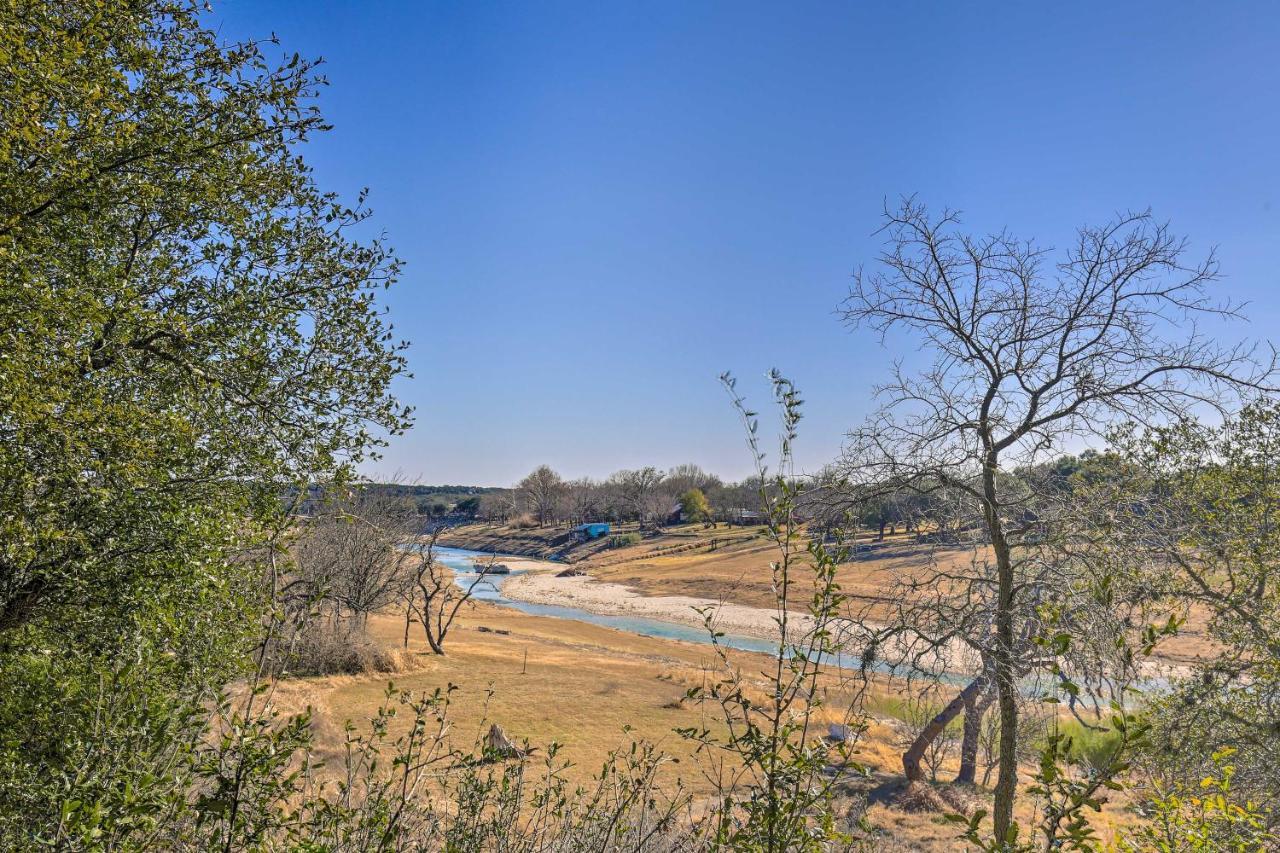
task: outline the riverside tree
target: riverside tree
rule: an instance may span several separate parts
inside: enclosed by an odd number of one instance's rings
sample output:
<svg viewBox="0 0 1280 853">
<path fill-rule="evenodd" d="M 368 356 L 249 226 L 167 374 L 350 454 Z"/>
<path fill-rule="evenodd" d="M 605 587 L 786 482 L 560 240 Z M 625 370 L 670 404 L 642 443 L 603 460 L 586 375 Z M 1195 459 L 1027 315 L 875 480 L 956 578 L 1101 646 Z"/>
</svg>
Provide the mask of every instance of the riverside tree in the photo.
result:
<svg viewBox="0 0 1280 853">
<path fill-rule="evenodd" d="M 616 491 L 623 510 L 638 521 L 642 528 L 647 521 L 656 526 L 660 523 L 670 505 L 669 501 L 660 489 L 663 479 L 662 472 L 651 466 L 645 468 L 617 471 L 609 477 L 608 484 Z"/>
<path fill-rule="evenodd" d="M 369 615 L 403 598 L 411 573 L 406 567 L 411 555 L 402 545 L 411 541 L 420 531 L 422 523 L 413 503 L 390 490 L 358 485 L 331 497 L 322 511 L 304 523 L 294 545 L 296 597 L 320 604 L 324 614 L 338 620 L 350 620 L 355 628 L 363 630 Z"/>
<path fill-rule="evenodd" d="M 495 554 L 475 566 L 475 577 L 467 580 L 457 579 L 454 570 L 437 559 L 436 550 L 438 540 L 445 528 L 437 525 L 405 547 L 405 553 L 410 555 L 408 580 L 405 593 L 406 614 L 405 639 L 407 645 L 410 619 L 416 620 L 422 628 L 424 638 L 434 654 L 444 656 L 446 638 L 459 612 L 482 584 L 487 582 L 497 559 Z"/>
<path fill-rule="evenodd" d="M 1257 365 L 1248 346 L 1225 346 L 1199 330 L 1197 320 L 1235 317 L 1236 307 L 1211 295 L 1218 268 L 1213 257 L 1189 263 L 1186 242 L 1145 213 L 1123 215 L 1103 226 L 1081 228 L 1072 244 L 1054 259 L 1046 249 L 1004 233 L 980 237 L 960 233 L 954 212 L 935 216 L 911 199 L 885 214 L 886 247 L 874 272 L 858 274 L 842 315 L 852 325 L 885 334 L 902 330 L 918 337 L 933 356 L 932 364 L 916 373 L 897 365 L 877 391 L 883 406 L 851 435 L 845 466 L 852 477 L 910 488 L 944 487 L 967 495 L 978 509 L 987 546 L 978 558 L 991 566 L 981 583 L 990 606 L 990 658 L 1000 717 L 1000 759 L 993 809 L 995 840 L 1002 845 L 1010 838 L 1017 781 L 1019 645 L 1036 585 L 1023 582 L 1033 563 L 1029 547 L 1055 519 L 1028 517 L 1023 493 L 1005 474 L 1062 453 L 1065 441 L 1098 434 L 1119 418 L 1148 422 L 1181 417 L 1198 404 L 1223 409 L 1241 388 L 1266 385 L 1274 364 Z"/>
<path fill-rule="evenodd" d="M 320 190 L 299 154 L 299 145 L 327 126 L 312 101 L 323 81 L 314 63 L 295 55 L 275 59 L 273 43 L 224 43 L 200 21 L 200 4 L 178 0 L 144 0 L 128 4 L 18 2 L 0 5 L 0 436 L 0 675 L 6 686 L 0 721 L 5 732 L 0 802 L 10 839 L 32 839 L 58 820 L 63 797 L 92 813 L 109 813 L 120 790 L 142 799 L 159 766 L 146 766 L 150 744 L 184 719 L 177 706 L 199 708 L 208 691 L 241 669 L 271 593 L 262 559 L 287 522 L 282 497 L 305 494 L 306 483 L 341 478 L 375 446 L 369 428 L 395 434 L 408 424 L 408 413 L 387 391 L 405 365 L 377 297 L 395 278 L 399 263 L 383 244 L 349 236 L 369 213 Z"/>
<path fill-rule="evenodd" d="M 560 509 L 566 490 L 566 485 L 561 476 L 547 465 L 541 465 L 523 479 L 516 487 L 519 497 L 536 515 L 541 527 L 555 520 Z"/>
<path fill-rule="evenodd" d="M 581 478 L 566 483 L 565 490 L 565 503 L 570 520 L 575 523 L 585 523 L 593 520 L 599 516 L 602 511 L 605 502 L 600 485 L 590 478 Z"/>
</svg>

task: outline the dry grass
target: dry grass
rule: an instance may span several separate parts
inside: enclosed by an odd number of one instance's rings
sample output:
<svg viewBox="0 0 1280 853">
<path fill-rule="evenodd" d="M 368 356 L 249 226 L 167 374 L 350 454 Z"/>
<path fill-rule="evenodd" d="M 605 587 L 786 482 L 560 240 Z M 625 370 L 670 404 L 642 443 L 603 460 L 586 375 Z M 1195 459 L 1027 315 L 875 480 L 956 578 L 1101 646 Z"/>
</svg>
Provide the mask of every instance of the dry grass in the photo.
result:
<svg viewBox="0 0 1280 853">
<path fill-rule="evenodd" d="M 608 750 L 637 736 L 658 742 L 681 761 L 675 770 L 696 793 L 709 790 L 686 744 L 671 733 L 672 727 L 712 721 L 707 709 L 680 700 L 686 688 L 714 675 L 714 661 L 708 647 L 645 638 L 593 626 L 481 607 L 468 617 L 446 659 L 429 661 L 422 670 L 399 680 L 407 685 L 434 686 L 451 680 L 462 685 L 458 732 L 470 738 L 479 730 L 489 686 L 488 717 L 537 746 L 558 739 L 584 775 L 599 766 Z M 577 567 L 602 580 L 624 584 L 646 595 L 690 595 L 761 607 L 774 604 L 768 565 L 775 553 L 758 528 L 707 529 L 698 524 L 669 529 L 626 548 L 578 554 Z M 879 681 L 868 694 L 868 724 L 856 757 L 872 772 L 865 785 L 851 796 L 868 798 L 866 818 L 883 832 L 884 850 L 958 850 L 955 826 L 944 819 L 944 811 L 965 811 L 988 798 L 985 793 L 960 791 L 945 785 L 904 793 L 898 742 L 902 725 L 894 711 L 902 697 L 898 687 Z M 959 564 L 975 558 L 971 549 L 917 547 L 910 537 L 898 536 L 863 552 L 839 568 L 839 581 L 844 591 L 872 618 L 889 612 L 886 596 L 895 580 L 930 570 L 930 559 Z M 1178 661 L 1206 653 L 1201 621 L 1193 617 L 1186 631 L 1162 648 L 1165 660 Z M 370 686 L 351 683 L 333 690 L 334 707 L 371 709 L 377 705 Z M 1093 819 L 1104 838 L 1135 818 L 1122 804 L 1111 804 Z M 746 669 L 762 667 L 764 657 L 742 653 L 736 658 Z M 489 529 L 485 548 L 502 551 L 502 533 Z M 510 637 L 477 632 L 479 623 L 511 631 Z M 1024 797 L 1018 819 L 1028 823 L 1036 818 Z M 958 766 L 954 755 L 943 765 L 942 778 L 951 778 Z M 557 534 L 545 529 L 537 537 L 544 546 Z M 528 674 L 519 674 L 525 648 L 528 652 Z M 1025 784 L 1033 768 L 1021 774 Z"/>
<path fill-rule="evenodd" d="M 300 676 L 376 673 L 402 673 L 417 665 L 418 657 L 398 642 L 392 642 L 385 637 L 375 639 L 359 627 L 318 617 L 303 625 L 300 631 L 281 645 L 273 646 L 274 654 L 269 657 L 268 665 L 277 675 Z"/>
<path fill-rule="evenodd" d="M 701 761 L 673 730 L 676 726 L 716 725 L 715 709 L 682 700 L 688 687 L 714 678 L 719 669 L 708 646 L 648 638 L 587 624 L 530 615 L 481 603 L 468 608 L 448 638 L 446 657 L 431 656 L 416 635 L 411 643 L 412 669 L 393 677 L 397 687 L 426 692 L 455 683 L 452 736 L 459 746 L 469 746 L 495 721 L 511 736 L 544 751 L 553 740 L 563 744 L 562 756 L 574 764 L 568 774 L 584 779 L 598 770 L 609 751 L 641 738 L 657 743 L 677 761 L 667 768 L 668 780 L 677 775 L 696 796 L 711 791 L 700 771 Z M 936 810 L 905 811 L 889 796 L 900 781 L 900 752 L 894 745 L 899 726 L 891 712 L 897 706 L 895 686 L 877 680 L 868 691 L 869 720 L 855 757 L 872 772 L 867 782 L 850 797 L 870 800 L 866 816 L 884 833 L 885 850 L 955 850 L 955 828 Z M 314 707 L 320 755 L 337 766 L 345 719 L 363 726 L 383 701 L 388 677 L 376 675 L 342 675 L 282 681 L 274 700 L 286 710 Z M 370 634 L 376 642 L 398 646 L 404 625 L 399 617 L 387 614 L 370 620 Z M 749 676 L 754 672 L 760 699 L 764 699 L 766 657 L 742 652 L 733 659 Z M 825 682 L 834 709 L 846 697 L 833 678 Z M 836 719 L 835 711 L 826 711 L 819 720 Z"/>
</svg>

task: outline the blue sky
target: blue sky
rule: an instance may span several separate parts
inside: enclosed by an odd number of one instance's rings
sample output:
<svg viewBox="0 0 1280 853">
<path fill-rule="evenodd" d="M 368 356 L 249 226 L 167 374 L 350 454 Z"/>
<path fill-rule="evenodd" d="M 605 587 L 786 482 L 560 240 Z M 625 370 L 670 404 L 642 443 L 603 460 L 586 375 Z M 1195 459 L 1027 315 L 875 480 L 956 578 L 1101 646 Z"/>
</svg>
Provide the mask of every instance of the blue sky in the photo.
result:
<svg viewBox="0 0 1280 853">
<path fill-rule="evenodd" d="M 1079 224 L 1103 221 L 1117 210 L 1149 207 L 1191 239 L 1194 253 L 1218 247 L 1226 292 L 1254 303 L 1241 336 L 1272 337 L 1280 299 L 1280 5 L 1260 3 L 468 3 L 221 0 L 212 18 L 229 39 L 278 33 L 283 51 L 324 57 L 330 84 L 320 104 L 335 127 L 305 152 L 323 185 L 349 195 L 368 185 L 377 225 L 408 264 L 388 303 L 399 333 L 410 340 L 413 377 L 397 384 L 398 396 L 417 407 L 417 428 L 392 444 L 370 475 L 396 472 L 430 483 L 508 484 L 544 461 L 568 476 L 601 476 L 619 468 L 693 461 L 732 478 L 750 469 L 740 431 L 715 377 L 731 369 L 758 404 L 766 402 L 765 371 L 778 366 L 800 386 L 809 402 L 798 457 L 813 469 L 837 453 L 843 434 L 871 408 L 870 389 L 891 359 L 914 349 L 846 331 L 834 314 L 855 268 L 875 257 L 881 204 L 904 193 L 964 211 L 966 227 L 982 232 L 1005 227 L 1048 245 L 1064 245 Z"/>
</svg>

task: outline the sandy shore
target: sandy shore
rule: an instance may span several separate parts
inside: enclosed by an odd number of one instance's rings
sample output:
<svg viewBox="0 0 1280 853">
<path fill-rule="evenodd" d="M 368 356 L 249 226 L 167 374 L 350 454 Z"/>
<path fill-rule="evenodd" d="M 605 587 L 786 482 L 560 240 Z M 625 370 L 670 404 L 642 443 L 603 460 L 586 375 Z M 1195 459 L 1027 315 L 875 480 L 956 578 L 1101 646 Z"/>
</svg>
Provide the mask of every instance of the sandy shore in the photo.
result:
<svg viewBox="0 0 1280 853">
<path fill-rule="evenodd" d="M 623 585 L 595 580 L 589 576 L 555 577 L 556 573 L 564 569 L 564 565 L 528 559 L 503 559 L 512 569 L 525 571 L 504 581 L 503 593 L 511 598 L 531 603 L 572 607 L 601 615 L 642 617 L 700 628 L 704 625 L 703 617 L 696 609 L 710 607 L 715 611 L 714 620 L 718 631 L 776 641 L 779 633 L 774 611 L 708 599 L 685 596 L 645 596 Z M 791 630 L 807 630 L 812 622 L 806 615 L 791 614 Z"/>
<path fill-rule="evenodd" d="M 600 615 L 640 617 L 702 628 L 704 623 L 696 608 L 714 608 L 716 629 L 726 633 L 774 641 L 779 637 L 774 611 L 710 599 L 682 596 L 645 596 L 624 585 L 596 580 L 588 576 L 555 577 L 566 565 L 522 557 L 504 557 L 499 560 L 520 573 L 504 581 L 503 592 L 507 597 L 531 603 L 572 607 Z M 1189 670 L 1185 666 L 1158 658 L 1140 663 L 1140 670 L 1146 678 L 1159 679 L 1186 675 Z M 808 631 L 813 623 L 808 615 L 791 613 L 791 631 Z M 964 659 L 964 651 L 956 646 L 957 661 Z"/>
</svg>

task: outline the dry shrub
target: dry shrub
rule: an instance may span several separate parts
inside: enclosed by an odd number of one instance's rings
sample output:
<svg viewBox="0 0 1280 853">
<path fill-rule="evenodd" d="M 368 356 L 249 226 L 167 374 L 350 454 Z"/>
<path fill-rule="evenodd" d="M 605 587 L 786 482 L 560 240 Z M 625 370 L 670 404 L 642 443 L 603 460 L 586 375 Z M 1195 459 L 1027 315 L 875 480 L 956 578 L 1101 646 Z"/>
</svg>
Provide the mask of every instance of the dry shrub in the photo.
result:
<svg viewBox="0 0 1280 853">
<path fill-rule="evenodd" d="M 531 514 L 526 513 L 515 516 L 510 522 L 510 526 L 516 529 L 524 530 L 529 529 L 534 529 L 540 526 L 538 522 Z"/>
<path fill-rule="evenodd" d="M 987 800 L 986 793 L 973 786 L 964 784 L 950 783 L 940 787 L 938 792 L 943 801 L 950 806 L 953 812 L 967 816 L 971 815 L 980 808 L 985 807 Z"/>
<path fill-rule="evenodd" d="M 922 812 L 971 815 L 985 801 L 982 793 L 967 785 L 939 784 L 932 784 L 922 781 L 908 782 L 889 795 L 886 799 L 888 804 L 904 812 Z"/>
<path fill-rule="evenodd" d="M 910 782 L 897 793 L 891 800 L 891 804 L 902 811 L 913 812 L 927 812 L 946 813 L 951 812 L 952 808 L 943 797 L 937 788 L 925 782 Z"/>
<path fill-rule="evenodd" d="M 370 638 L 362 628 L 340 621 L 317 619 L 300 626 L 291 642 L 280 644 L 270 656 L 270 668 L 277 676 L 309 676 L 343 674 L 386 673 L 402 672 L 412 668 L 415 659 L 408 649 L 381 644 Z"/>
</svg>

